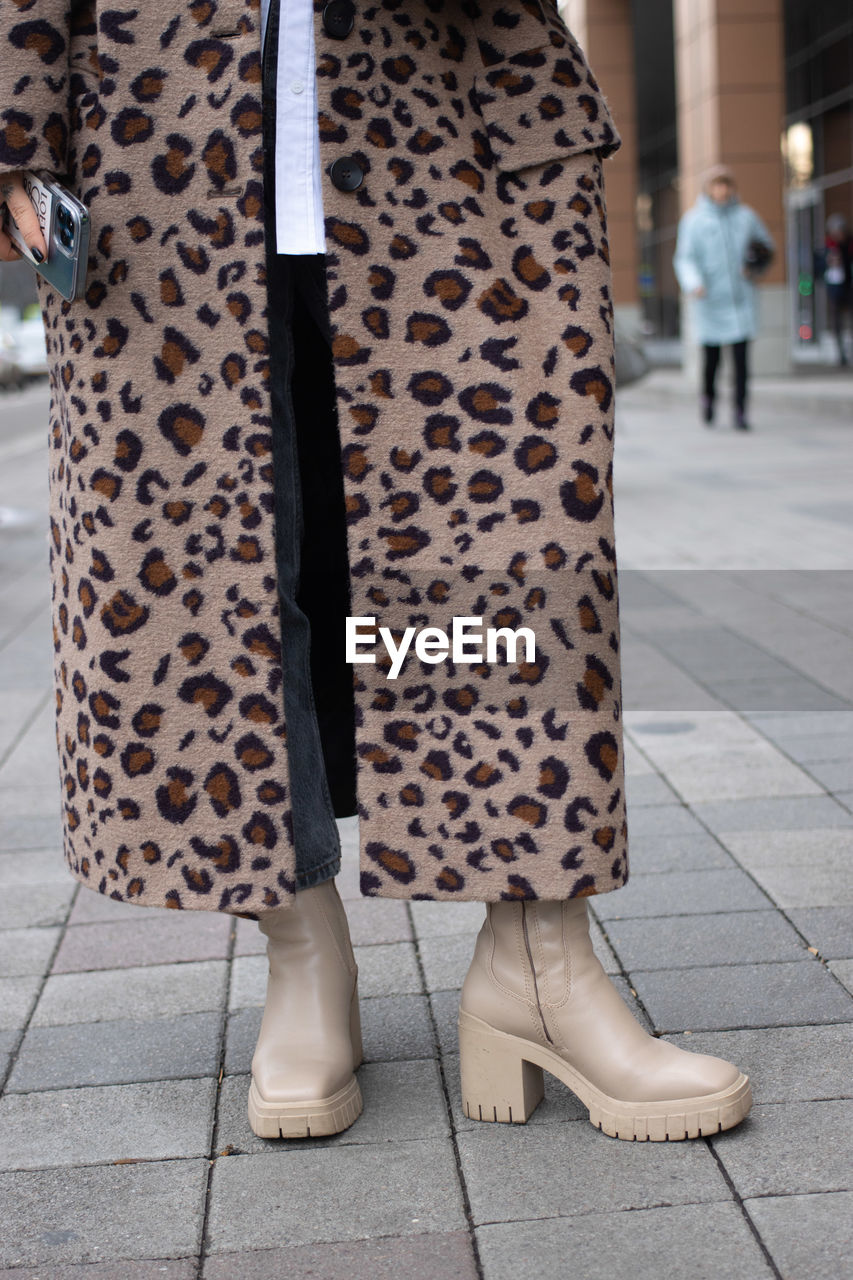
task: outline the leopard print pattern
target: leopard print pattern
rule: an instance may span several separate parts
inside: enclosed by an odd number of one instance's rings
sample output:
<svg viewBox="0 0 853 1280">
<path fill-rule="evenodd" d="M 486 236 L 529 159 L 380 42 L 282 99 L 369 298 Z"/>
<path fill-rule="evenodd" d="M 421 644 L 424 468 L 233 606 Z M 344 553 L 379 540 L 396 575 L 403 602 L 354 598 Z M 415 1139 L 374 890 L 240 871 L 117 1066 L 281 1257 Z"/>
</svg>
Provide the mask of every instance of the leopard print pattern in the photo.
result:
<svg viewBox="0 0 853 1280">
<path fill-rule="evenodd" d="M 452 615 L 485 616 L 488 625 L 535 625 L 537 650 L 533 663 L 430 666 L 411 656 L 395 682 L 383 662 L 355 667 L 362 890 L 366 895 L 435 899 L 562 898 L 617 889 L 627 878 L 617 580 L 612 511 L 613 331 L 602 160 L 620 144 L 609 110 L 582 53 L 549 1 L 388 0 L 363 6 L 347 40 L 317 36 L 322 164 L 354 156 L 365 180 L 351 193 L 324 182 L 328 274 L 354 609 L 399 636 L 408 625 L 449 627 Z M 51 366 L 51 518 L 58 741 L 65 796 L 65 853 L 72 873 L 100 892 L 143 904 L 258 914 L 292 900 L 294 863 L 273 550 L 257 0 L 207 0 L 129 10 L 79 3 L 68 29 L 62 1 L 16 0 L 0 31 L 17 60 L 0 132 L 0 168 L 40 165 L 63 172 L 91 211 L 93 234 L 86 297 L 70 305 L 41 287 Z"/>
</svg>

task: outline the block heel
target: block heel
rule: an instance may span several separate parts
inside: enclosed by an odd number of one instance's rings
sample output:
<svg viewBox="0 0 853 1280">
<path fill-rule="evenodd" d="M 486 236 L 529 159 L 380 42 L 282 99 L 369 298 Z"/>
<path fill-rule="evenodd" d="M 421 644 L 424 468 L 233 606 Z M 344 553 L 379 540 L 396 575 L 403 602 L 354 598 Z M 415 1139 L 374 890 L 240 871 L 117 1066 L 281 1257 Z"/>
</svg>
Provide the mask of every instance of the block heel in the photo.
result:
<svg viewBox="0 0 853 1280">
<path fill-rule="evenodd" d="M 544 1074 L 542 1068 L 522 1057 L 521 1041 L 493 1030 L 480 1020 L 460 1010 L 458 1023 L 463 1110 L 467 1118 L 493 1122 L 525 1123 L 544 1096 Z"/>
</svg>

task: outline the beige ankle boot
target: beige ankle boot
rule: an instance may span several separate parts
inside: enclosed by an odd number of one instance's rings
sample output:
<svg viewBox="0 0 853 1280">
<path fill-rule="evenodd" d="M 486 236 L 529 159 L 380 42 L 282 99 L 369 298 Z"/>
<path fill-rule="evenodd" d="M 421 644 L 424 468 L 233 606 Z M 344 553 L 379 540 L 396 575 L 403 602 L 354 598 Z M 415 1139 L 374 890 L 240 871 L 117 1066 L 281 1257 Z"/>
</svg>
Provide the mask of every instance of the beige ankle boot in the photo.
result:
<svg viewBox="0 0 853 1280">
<path fill-rule="evenodd" d="M 736 1067 L 716 1057 L 688 1052 L 648 1034 L 634 1018 L 593 953 L 585 898 L 569 900 L 489 903 L 462 992 L 459 1016 L 460 1063 L 464 1111 L 469 1118 L 524 1123 L 543 1097 L 543 1068 L 561 1080 L 588 1107 L 590 1121 L 608 1135 L 624 1139 L 657 1141 L 709 1135 L 736 1125 L 751 1109 L 751 1091 L 748 1079 Z"/>
<path fill-rule="evenodd" d="M 269 976 L 262 1025 L 253 1059 L 248 1104 L 250 1125 L 258 1137 L 281 1138 L 331 1135 L 349 1127 L 362 1112 L 362 1096 L 354 1072 L 363 1060 L 355 962 L 344 908 L 333 878 L 297 892 L 293 905 L 261 916 L 258 926 L 268 939 Z"/>
</svg>

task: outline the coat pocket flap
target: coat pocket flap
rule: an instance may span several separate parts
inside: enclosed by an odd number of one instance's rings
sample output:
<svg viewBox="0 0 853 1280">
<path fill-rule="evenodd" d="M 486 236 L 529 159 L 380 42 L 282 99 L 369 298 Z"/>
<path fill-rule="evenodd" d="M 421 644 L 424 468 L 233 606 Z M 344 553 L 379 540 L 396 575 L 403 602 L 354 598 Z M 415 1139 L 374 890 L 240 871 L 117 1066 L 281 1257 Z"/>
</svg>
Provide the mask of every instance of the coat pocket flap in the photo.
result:
<svg viewBox="0 0 853 1280">
<path fill-rule="evenodd" d="M 579 45 L 572 38 L 562 39 L 552 32 L 550 44 L 515 54 L 475 76 L 474 93 L 483 118 L 493 158 L 499 169 L 509 171 L 596 149 L 603 158 L 614 153 L 622 143 L 609 108 Z"/>
</svg>

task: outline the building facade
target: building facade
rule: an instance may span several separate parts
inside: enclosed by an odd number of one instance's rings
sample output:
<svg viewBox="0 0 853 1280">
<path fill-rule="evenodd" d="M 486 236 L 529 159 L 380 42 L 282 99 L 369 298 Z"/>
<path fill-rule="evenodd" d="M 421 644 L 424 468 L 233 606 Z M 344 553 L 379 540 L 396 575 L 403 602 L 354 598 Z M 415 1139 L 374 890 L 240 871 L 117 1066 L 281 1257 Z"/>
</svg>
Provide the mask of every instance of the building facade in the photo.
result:
<svg viewBox="0 0 853 1280">
<path fill-rule="evenodd" d="M 608 164 L 608 200 L 616 308 L 623 324 L 643 332 L 651 351 L 693 367 L 697 356 L 689 333 L 689 310 L 679 292 L 672 266 L 679 216 L 696 201 L 704 170 L 720 161 L 733 167 L 742 199 L 760 214 L 777 243 L 776 259 L 760 284 L 761 334 L 753 345 L 752 366 L 756 373 L 785 373 L 803 364 L 835 363 L 837 352 L 829 327 L 825 291 L 815 261 L 823 246 L 826 217 L 840 212 L 853 227 L 853 6 L 849 0 L 564 0 L 561 7 L 604 88 L 625 145 Z"/>
</svg>

